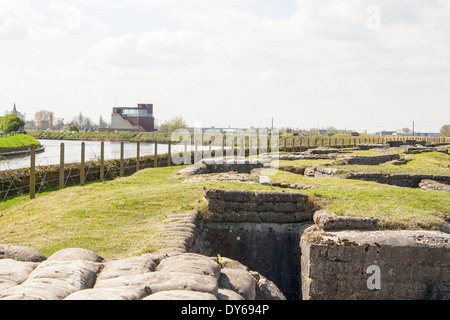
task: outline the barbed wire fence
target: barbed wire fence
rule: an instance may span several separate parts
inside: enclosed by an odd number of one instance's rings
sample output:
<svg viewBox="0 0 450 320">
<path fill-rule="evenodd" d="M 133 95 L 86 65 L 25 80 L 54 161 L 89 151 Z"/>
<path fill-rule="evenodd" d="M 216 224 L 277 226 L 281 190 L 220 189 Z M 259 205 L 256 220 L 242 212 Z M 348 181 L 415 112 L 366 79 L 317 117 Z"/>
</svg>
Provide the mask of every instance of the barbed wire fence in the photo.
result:
<svg viewBox="0 0 450 320">
<path fill-rule="evenodd" d="M 21 154 L 23 158 L 29 159 L 29 167 L 16 168 L 7 161 L 2 163 L 0 170 L 0 201 L 3 202 L 14 196 L 29 194 L 31 199 L 35 198 L 37 194 L 50 190 L 63 189 L 68 186 L 79 185 L 83 186 L 88 182 L 100 182 L 130 175 L 140 170 L 155 167 L 172 166 L 169 153 L 158 153 L 158 143 L 155 141 L 153 152 L 146 146 L 147 150 L 141 150 L 140 142 L 132 143 L 135 147 L 125 151 L 125 142 L 120 143 L 120 151 L 108 150 L 108 158 L 105 158 L 105 144 L 101 141 L 100 150 L 94 150 L 92 145 L 87 147 L 91 149 L 86 150 L 87 145 L 83 141 L 79 148 L 79 152 L 74 152 L 75 148 L 70 148 L 68 152 L 64 143 L 57 146 L 46 147 L 46 157 L 35 157 L 39 150 L 36 146 L 32 145 L 29 151 Z M 86 154 L 91 155 L 86 160 Z"/>
<path fill-rule="evenodd" d="M 178 150 L 172 143 L 168 143 L 167 152 L 158 150 L 158 141 L 151 144 L 145 143 L 142 147 L 140 142 L 126 143 L 128 148 L 125 148 L 125 142 L 121 142 L 119 150 L 108 150 L 108 159 L 105 158 L 105 145 L 102 141 L 99 147 L 81 142 L 78 149 L 73 147 L 66 150 L 65 144 L 47 146 L 45 148 L 33 146 L 27 151 L 21 153 L 22 159 L 29 159 L 28 165 L 21 168 L 16 168 L 11 164 L 14 162 L 1 161 L 0 174 L 0 202 L 4 202 L 11 197 L 29 194 L 32 200 L 36 195 L 45 191 L 63 189 L 68 186 L 77 185 L 83 186 L 87 182 L 100 182 L 133 174 L 140 170 L 149 168 L 169 166 L 173 165 L 172 161 L 172 153 L 183 154 L 188 151 L 191 157 L 191 164 L 195 159 L 198 145 L 178 145 Z M 314 148 L 321 147 L 350 148 L 362 143 L 385 143 L 392 141 L 404 140 L 404 137 L 385 137 L 369 139 L 356 139 L 340 140 L 335 138 L 311 139 L 293 136 L 280 139 L 277 148 L 281 151 L 299 152 Z M 428 143 L 447 143 L 447 139 L 434 139 L 415 137 Z M 45 156 L 36 157 L 36 155 L 45 151 Z M 241 154 L 242 150 L 235 149 L 235 153 Z M 87 160 L 86 154 L 91 155 Z M 270 143 L 268 148 L 270 153 Z"/>
</svg>

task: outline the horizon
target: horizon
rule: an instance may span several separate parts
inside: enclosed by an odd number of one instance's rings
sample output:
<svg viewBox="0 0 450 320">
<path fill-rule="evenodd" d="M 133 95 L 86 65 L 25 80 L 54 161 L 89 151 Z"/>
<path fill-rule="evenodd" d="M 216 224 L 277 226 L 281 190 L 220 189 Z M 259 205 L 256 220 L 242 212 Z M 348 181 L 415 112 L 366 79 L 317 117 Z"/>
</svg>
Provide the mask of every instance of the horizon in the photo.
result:
<svg viewBox="0 0 450 320">
<path fill-rule="evenodd" d="M 135 106 L 139 103 L 152 103 L 155 108 L 155 118 L 162 122 L 180 114 L 189 125 L 200 122 L 206 127 L 271 127 L 272 117 L 277 128 L 321 128 L 332 127 L 362 132 L 395 131 L 415 124 L 415 132 L 436 133 L 449 122 L 450 44 L 447 40 L 450 29 L 450 4 L 444 0 L 423 3 L 419 1 L 385 0 L 331 1 L 326 4 L 311 0 L 284 0 L 274 3 L 267 0 L 220 0 L 208 1 L 194 0 L 180 1 L 132 0 L 128 1 L 46 0 L 38 2 L 27 0 L 4 0 L 0 6 L 0 84 L 3 89 L 0 99 L 0 113 L 10 112 L 15 102 L 19 112 L 26 113 L 28 121 L 38 110 L 49 110 L 67 123 L 80 113 L 97 123 L 100 115 L 109 122 L 114 105 Z"/>
</svg>

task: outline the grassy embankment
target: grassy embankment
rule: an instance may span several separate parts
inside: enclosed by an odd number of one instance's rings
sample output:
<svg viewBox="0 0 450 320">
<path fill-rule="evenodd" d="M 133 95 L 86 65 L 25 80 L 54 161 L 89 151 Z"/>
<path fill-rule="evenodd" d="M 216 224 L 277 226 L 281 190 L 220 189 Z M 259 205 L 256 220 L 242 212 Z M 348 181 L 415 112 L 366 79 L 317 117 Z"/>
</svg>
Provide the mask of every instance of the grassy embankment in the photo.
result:
<svg viewBox="0 0 450 320">
<path fill-rule="evenodd" d="M 116 141 L 149 142 L 166 142 L 170 141 L 170 133 L 150 132 L 53 132 L 39 131 L 27 130 L 28 134 L 38 139 L 49 139 L 72 140 L 84 140 L 107 141 Z"/>
<path fill-rule="evenodd" d="M 328 168 L 336 168 L 340 173 L 359 172 L 369 172 L 367 173 L 379 172 L 385 174 L 422 174 L 445 175 L 450 175 L 450 156 L 440 152 L 425 152 L 417 154 L 406 154 L 398 150 L 394 150 L 386 153 L 400 153 L 401 158 L 410 157 L 411 160 L 402 165 L 396 165 L 389 163 L 381 164 L 376 166 L 362 165 L 332 165 Z M 280 160 L 280 166 L 321 166 L 325 164 L 331 164 L 334 160 L 321 159 L 319 160 L 298 160 L 292 161 Z M 340 155 L 343 156 L 349 156 L 353 155 L 364 156 L 371 156 L 380 155 L 384 153 L 373 151 L 355 151 L 351 153 Z"/>
<path fill-rule="evenodd" d="M 40 145 L 39 141 L 38 141 L 33 137 L 26 134 L 16 134 L 14 135 L 0 136 L 0 151 L 6 152 L 9 149 L 14 149 L 30 147 L 33 144 Z"/>
<path fill-rule="evenodd" d="M 268 187 L 259 185 L 234 182 L 210 182 L 181 183 L 182 179 L 174 175 L 181 167 L 169 167 L 143 170 L 131 176 L 101 183 L 93 183 L 83 187 L 74 187 L 39 195 L 37 199 L 31 201 L 24 197 L 14 199 L 4 204 L 6 209 L 0 211 L 0 243 L 33 247 L 47 255 L 63 248 L 78 247 L 89 249 L 109 258 L 133 256 L 148 252 L 154 252 L 159 249 L 158 238 L 166 216 L 175 213 L 186 212 L 203 205 L 202 196 L 204 186 L 235 189 L 282 190 L 276 187 Z M 277 170 L 272 179 L 276 181 L 321 185 L 323 189 L 311 189 L 300 191 L 315 198 L 320 205 L 339 215 L 375 217 L 379 219 L 382 228 L 421 229 L 440 230 L 443 224 L 450 215 L 450 199 L 446 192 L 401 188 L 369 182 L 338 179 L 325 179 L 309 178 Z"/>
</svg>

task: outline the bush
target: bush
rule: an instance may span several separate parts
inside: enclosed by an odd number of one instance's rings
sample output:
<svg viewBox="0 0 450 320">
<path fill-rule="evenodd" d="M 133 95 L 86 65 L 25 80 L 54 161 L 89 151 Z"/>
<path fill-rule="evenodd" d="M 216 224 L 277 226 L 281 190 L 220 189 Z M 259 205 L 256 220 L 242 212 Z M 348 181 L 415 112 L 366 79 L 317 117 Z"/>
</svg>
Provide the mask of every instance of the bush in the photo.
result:
<svg viewBox="0 0 450 320">
<path fill-rule="evenodd" d="M 0 118 L 0 130 L 5 133 L 14 131 L 18 131 L 22 128 L 24 128 L 25 124 L 23 120 L 16 115 L 14 114 L 10 114 L 12 115 L 7 115 L 2 118 Z"/>
<path fill-rule="evenodd" d="M 79 132 L 79 131 L 76 125 L 72 124 L 69 128 L 70 133 L 71 132 L 76 131 L 74 132 Z"/>
</svg>

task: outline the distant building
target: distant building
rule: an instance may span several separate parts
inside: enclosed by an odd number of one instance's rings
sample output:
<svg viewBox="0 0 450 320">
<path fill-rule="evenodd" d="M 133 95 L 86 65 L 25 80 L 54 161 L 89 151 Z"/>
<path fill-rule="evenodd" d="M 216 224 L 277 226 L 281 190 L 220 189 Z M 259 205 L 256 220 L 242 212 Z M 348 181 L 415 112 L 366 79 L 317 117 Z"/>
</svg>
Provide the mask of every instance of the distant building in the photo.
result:
<svg viewBox="0 0 450 320">
<path fill-rule="evenodd" d="M 26 114 L 24 113 L 22 113 L 18 111 L 17 110 L 15 102 L 14 105 L 12 113 L 13 114 L 17 115 L 19 118 L 23 120 L 24 123 L 26 120 Z"/>
<path fill-rule="evenodd" d="M 111 124 L 109 128 L 104 128 L 98 130 L 100 131 L 107 131 L 111 132 L 118 131 L 141 132 L 150 132 L 155 131 L 155 120 L 153 114 L 153 104 L 138 104 L 138 107 L 114 107 L 113 112 L 111 116 Z"/>
<path fill-rule="evenodd" d="M 440 134 L 438 133 L 422 133 L 416 132 L 418 133 L 414 133 L 414 136 L 431 137 L 440 137 Z"/>
<path fill-rule="evenodd" d="M 397 134 L 396 131 L 380 131 L 382 132 L 377 132 L 374 134 L 384 136 L 391 135 L 395 135 Z"/>
</svg>

